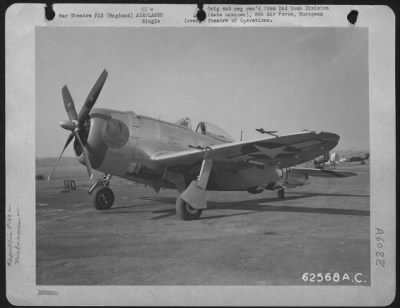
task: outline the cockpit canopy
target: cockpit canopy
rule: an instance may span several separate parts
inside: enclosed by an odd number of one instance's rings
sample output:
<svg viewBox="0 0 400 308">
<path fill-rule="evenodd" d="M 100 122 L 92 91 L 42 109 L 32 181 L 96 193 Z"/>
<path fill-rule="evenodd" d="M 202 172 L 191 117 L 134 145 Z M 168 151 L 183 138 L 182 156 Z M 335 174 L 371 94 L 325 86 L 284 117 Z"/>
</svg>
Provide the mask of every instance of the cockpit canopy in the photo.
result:
<svg viewBox="0 0 400 308">
<path fill-rule="evenodd" d="M 182 126 L 187 128 L 192 129 L 192 127 L 190 118 L 186 117 L 181 119 L 176 122 L 177 125 Z"/>
<path fill-rule="evenodd" d="M 225 142 L 232 142 L 234 141 L 232 137 L 226 132 L 212 123 L 204 122 L 199 122 L 195 131 L 197 133 L 209 136 L 218 140 Z M 192 129 L 192 127 L 190 118 L 186 117 L 181 119 L 175 124 L 191 129 Z"/>
</svg>

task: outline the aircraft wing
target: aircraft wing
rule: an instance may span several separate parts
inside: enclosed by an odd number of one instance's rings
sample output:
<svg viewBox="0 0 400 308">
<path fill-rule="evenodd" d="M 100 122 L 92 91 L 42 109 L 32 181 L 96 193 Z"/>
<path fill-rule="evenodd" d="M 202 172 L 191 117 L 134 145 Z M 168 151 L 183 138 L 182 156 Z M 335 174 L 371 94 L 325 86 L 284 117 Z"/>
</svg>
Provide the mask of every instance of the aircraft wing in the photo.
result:
<svg viewBox="0 0 400 308">
<path fill-rule="evenodd" d="M 302 168 L 292 167 L 294 168 L 290 168 L 290 172 L 293 176 L 302 175 L 300 176 L 305 175 L 319 177 L 335 178 L 336 177 L 348 177 L 357 175 L 358 174 L 352 172 L 339 170 L 335 169 L 336 170 L 324 169 L 306 168 Z"/>
<path fill-rule="evenodd" d="M 287 168 L 310 160 L 329 151 L 335 147 L 339 140 L 339 136 L 335 134 L 326 132 L 302 132 L 276 137 L 271 137 L 249 141 L 244 141 L 219 144 L 208 147 L 208 150 L 192 149 L 177 152 L 161 153 L 156 153 L 152 155 L 152 160 L 160 165 L 171 168 L 178 167 L 190 166 L 201 162 L 206 156 L 211 159 L 232 162 L 244 162 L 248 161 L 276 166 L 280 168 Z"/>
</svg>

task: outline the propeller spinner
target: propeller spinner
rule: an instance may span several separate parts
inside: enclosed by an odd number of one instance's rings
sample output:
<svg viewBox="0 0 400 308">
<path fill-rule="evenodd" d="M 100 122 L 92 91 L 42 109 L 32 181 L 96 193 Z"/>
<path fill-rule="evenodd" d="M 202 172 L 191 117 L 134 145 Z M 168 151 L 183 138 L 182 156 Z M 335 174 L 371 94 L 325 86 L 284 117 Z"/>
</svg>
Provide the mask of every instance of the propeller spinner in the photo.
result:
<svg viewBox="0 0 400 308">
<path fill-rule="evenodd" d="M 93 173 L 87 150 L 79 133 L 80 131 L 85 125 L 89 119 L 89 114 L 95 103 L 102 89 L 108 75 L 108 71 L 104 70 L 99 77 L 89 93 L 79 114 L 77 114 L 73 100 L 68 88 L 66 85 L 62 88 L 62 96 L 66 112 L 68 116 L 69 120 L 63 121 L 60 122 L 60 126 L 65 129 L 71 131 L 61 152 L 48 178 L 48 181 L 53 174 L 65 150 L 74 138 L 74 136 L 82 149 L 84 159 L 88 174 L 91 180 L 93 177 Z"/>
</svg>

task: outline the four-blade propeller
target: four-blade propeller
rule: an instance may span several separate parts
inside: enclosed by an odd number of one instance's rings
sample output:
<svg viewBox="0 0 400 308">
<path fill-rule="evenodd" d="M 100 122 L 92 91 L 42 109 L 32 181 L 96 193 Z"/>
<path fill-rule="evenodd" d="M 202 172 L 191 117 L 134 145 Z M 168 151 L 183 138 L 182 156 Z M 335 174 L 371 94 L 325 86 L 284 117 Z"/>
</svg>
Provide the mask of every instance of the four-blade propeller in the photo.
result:
<svg viewBox="0 0 400 308">
<path fill-rule="evenodd" d="M 63 121 L 60 122 L 60 126 L 65 129 L 71 131 L 71 132 L 67 139 L 63 149 L 56 162 L 48 178 L 49 180 L 56 168 L 65 150 L 74 138 L 75 137 L 82 150 L 86 167 L 91 180 L 93 177 L 93 173 L 87 150 L 85 144 L 82 140 L 80 133 L 89 120 L 89 114 L 95 103 L 102 89 L 108 75 L 107 71 L 105 69 L 101 74 L 89 93 L 79 114 L 77 114 L 73 100 L 68 88 L 66 85 L 62 88 L 62 96 L 66 112 L 68 116 L 69 120 Z"/>
</svg>

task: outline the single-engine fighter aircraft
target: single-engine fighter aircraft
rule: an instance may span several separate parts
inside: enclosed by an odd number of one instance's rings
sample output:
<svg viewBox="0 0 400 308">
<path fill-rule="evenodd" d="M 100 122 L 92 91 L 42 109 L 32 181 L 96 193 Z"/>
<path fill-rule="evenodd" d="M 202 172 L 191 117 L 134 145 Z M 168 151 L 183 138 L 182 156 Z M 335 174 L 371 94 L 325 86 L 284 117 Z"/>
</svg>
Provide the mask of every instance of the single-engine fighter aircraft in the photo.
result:
<svg viewBox="0 0 400 308">
<path fill-rule="evenodd" d="M 198 219 L 203 209 L 207 208 L 205 190 L 228 191 L 247 191 L 251 193 L 259 193 L 265 189 L 277 190 L 279 198 L 284 198 L 284 186 L 291 187 L 305 184 L 310 176 L 341 177 L 354 175 L 354 173 L 306 168 L 293 168 L 291 167 L 310 160 L 327 152 L 337 145 L 340 136 L 333 133 L 305 131 L 288 135 L 262 138 L 256 140 L 235 142 L 226 132 L 207 122 L 200 122 L 195 130 L 192 129 L 190 119 L 184 118 L 176 123 L 170 123 L 137 114 L 133 112 L 124 112 L 108 109 L 92 109 L 106 80 L 108 73 L 104 70 L 90 92 L 82 108 L 78 114 L 67 86 L 62 87 L 62 97 L 69 120 L 60 122 L 60 126 L 70 132 L 63 149 L 49 177 L 52 175 L 63 153 L 72 140 L 75 153 L 79 162 L 86 166 L 89 176 L 93 177 L 92 168 L 105 173 L 104 179 L 97 181 L 89 190 L 95 208 L 100 210 L 109 209 L 113 205 L 114 195 L 109 186 L 112 175 L 151 186 L 158 192 L 162 188 L 177 189 L 180 193 L 176 202 L 176 213 L 184 220 Z"/>
<path fill-rule="evenodd" d="M 331 154 L 328 152 L 318 157 L 313 160 L 315 168 L 322 169 L 327 166 L 328 167 L 336 169 L 336 166 L 339 161 L 340 163 L 340 157 L 338 153 L 333 153 Z"/>
<path fill-rule="evenodd" d="M 370 156 L 370 153 L 366 152 L 361 152 L 352 155 L 348 157 L 345 157 L 344 160 L 346 162 L 359 162 L 363 165 L 367 164 L 366 163 L 366 160 L 369 160 Z"/>
<path fill-rule="evenodd" d="M 319 169 L 323 169 L 325 163 L 329 162 L 330 157 L 330 153 L 328 152 L 325 153 L 315 158 L 314 157 L 313 163 L 314 161 L 314 167 Z"/>
</svg>

